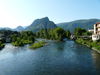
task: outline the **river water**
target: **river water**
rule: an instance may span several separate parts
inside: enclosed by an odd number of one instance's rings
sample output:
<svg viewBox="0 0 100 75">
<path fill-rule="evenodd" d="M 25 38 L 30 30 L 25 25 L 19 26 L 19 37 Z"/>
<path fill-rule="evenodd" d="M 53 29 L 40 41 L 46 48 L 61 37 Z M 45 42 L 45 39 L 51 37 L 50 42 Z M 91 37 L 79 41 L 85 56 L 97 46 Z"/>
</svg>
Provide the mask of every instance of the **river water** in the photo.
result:
<svg viewBox="0 0 100 75">
<path fill-rule="evenodd" d="M 35 49 L 37 50 L 32 50 L 27 47 L 29 46 L 19 47 L 20 48 L 15 47 L 10 44 L 6 44 L 5 48 L 0 51 L 0 75 L 100 75 L 100 54 L 84 46 L 77 44 L 73 41 L 69 41 L 71 40 L 64 42 L 59 42 L 49 41 L 48 45 L 45 46 L 41 48 Z"/>
</svg>

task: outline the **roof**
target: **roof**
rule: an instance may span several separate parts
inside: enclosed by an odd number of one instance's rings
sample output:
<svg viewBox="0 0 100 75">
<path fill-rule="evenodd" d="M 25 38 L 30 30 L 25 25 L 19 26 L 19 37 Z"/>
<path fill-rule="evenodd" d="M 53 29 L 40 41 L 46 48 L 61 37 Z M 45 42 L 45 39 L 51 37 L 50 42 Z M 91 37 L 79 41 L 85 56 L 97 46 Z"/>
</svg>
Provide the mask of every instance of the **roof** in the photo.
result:
<svg viewBox="0 0 100 75">
<path fill-rule="evenodd" d="M 98 24 L 100 24 L 100 22 L 95 23 Z"/>
</svg>

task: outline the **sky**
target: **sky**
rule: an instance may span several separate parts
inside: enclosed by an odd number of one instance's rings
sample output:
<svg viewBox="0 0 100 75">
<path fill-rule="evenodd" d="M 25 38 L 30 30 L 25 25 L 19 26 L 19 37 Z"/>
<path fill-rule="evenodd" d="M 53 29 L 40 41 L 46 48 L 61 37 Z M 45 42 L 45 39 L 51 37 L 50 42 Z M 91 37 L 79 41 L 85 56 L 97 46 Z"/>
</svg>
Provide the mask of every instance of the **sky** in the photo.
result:
<svg viewBox="0 0 100 75">
<path fill-rule="evenodd" d="M 68 22 L 71 21 L 81 19 L 85 19 L 96 18 L 100 19 L 100 0 L 0 0 L 0 27 L 7 27 L 14 28 L 20 25 L 23 26 L 27 26 L 31 24 L 35 19 L 46 17 L 49 17 L 50 20 L 55 22 L 56 23 Z"/>
</svg>

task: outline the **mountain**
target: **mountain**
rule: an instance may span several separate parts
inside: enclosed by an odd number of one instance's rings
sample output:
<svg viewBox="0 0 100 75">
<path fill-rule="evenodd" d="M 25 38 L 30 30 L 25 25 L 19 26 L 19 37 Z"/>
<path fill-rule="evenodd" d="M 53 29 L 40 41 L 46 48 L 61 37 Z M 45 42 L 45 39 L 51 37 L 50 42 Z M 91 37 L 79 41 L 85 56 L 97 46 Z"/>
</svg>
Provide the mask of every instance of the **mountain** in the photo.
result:
<svg viewBox="0 0 100 75">
<path fill-rule="evenodd" d="M 50 21 L 48 17 L 43 17 L 45 18 L 37 19 L 34 21 L 33 22 L 31 25 L 25 27 L 19 26 L 18 27 L 14 29 L 9 28 L 5 27 L 7 28 L 0 28 L 0 30 L 10 30 L 17 31 L 30 30 L 34 32 L 36 32 L 42 29 L 52 29 L 58 27 L 60 27 L 64 29 L 65 30 L 70 30 L 71 32 L 75 31 L 73 30 L 78 27 L 83 28 L 87 30 L 89 29 L 93 29 L 93 25 L 98 22 L 100 22 L 100 19 L 85 19 L 77 20 L 69 22 L 62 23 L 56 24 L 54 22 Z"/>
<path fill-rule="evenodd" d="M 15 31 L 23 31 L 25 28 L 21 26 L 16 27 L 18 28 L 12 29 Z"/>
<path fill-rule="evenodd" d="M 71 30 L 69 31 L 73 32 L 75 28 L 79 27 L 83 28 L 87 30 L 89 29 L 93 29 L 93 25 L 98 22 L 100 22 L 100 19 L 84 19 L 80 20 L 76 20 L 71 22 L 60 23 L 56 25 L 64 29 L 65 30 Z"/>
<path fill-rule="evenodd" d="M 55 23 L 51 21 L 50 21 L 48 17 L 43 17 L 45 18 L 37 19 L 30 25 L 26 28 L 24 29 L 26 30 L 30 30 L 34 32 L 36 32 L 42 29 L 52 29 L 57 27 Z"/>
<path fill-rule="evenodd" d="M 5 27 L 0 27 L 0 30 L 13 30 L 11 28 Z"/>
</svg>

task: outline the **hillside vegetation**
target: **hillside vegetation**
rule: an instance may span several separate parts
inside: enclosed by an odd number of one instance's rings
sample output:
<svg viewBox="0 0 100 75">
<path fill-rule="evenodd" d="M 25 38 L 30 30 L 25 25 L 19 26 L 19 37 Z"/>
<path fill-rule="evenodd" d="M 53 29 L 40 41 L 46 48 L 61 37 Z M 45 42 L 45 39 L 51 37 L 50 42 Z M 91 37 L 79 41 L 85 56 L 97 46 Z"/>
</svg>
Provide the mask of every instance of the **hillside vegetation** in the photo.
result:
<svg viewBox="0 0 100 75">
<path fill-rule="evenodd" d="M 57 26 L 63 28 L 65 30 L 70 30 L 70 32 L 74 32 L 75 28 L 82 28 L 88 30 L 89 29 L 93 29 L 93 25 L 98 22 L 100 22 L 100 19 L 85 19 L 81 20 L 77 20 L 70 22 L 61 23 L 57 24 Z"/>
</svg>

